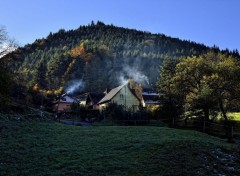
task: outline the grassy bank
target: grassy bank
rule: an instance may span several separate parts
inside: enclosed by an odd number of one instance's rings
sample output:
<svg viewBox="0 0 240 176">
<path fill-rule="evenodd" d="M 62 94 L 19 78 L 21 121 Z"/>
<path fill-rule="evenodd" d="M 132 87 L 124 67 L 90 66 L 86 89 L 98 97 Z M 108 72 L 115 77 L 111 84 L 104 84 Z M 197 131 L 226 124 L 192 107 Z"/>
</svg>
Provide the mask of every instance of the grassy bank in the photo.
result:
<svg viewBox="0 0 240 176">
<path fill-rule="evenodd" d="M 240 121 L 240 112 L 228 112 L 227 115 L 228 118 L 235 121 Z M 222 115 L 220 112 L 217 117 L 217 119 L 223 119 Z"/>
<path fill-rule="evenodd" d="M 0 175 L 102 175 L 212 175 L 223 174 L 240 175 L 239 156 L 239 152 L 236 146 L 225 142 L 225 140 L 194 131 L 181 130 L 159 127 L 103 126 L 86 127 L 66 125 L 53 122 L 48 122 L 28 120 L 7 120 L 1 119 L 0 122 L 2 129 L 0 133 Z"/>
<path fill-rule="evenodd" d="M 236 121 L 240 121 L 240 113 L 238 112 L 234 112 L 232 113 L 227 113 L 228 116 L 232 118 L 232 119 Z"/>
</svg>

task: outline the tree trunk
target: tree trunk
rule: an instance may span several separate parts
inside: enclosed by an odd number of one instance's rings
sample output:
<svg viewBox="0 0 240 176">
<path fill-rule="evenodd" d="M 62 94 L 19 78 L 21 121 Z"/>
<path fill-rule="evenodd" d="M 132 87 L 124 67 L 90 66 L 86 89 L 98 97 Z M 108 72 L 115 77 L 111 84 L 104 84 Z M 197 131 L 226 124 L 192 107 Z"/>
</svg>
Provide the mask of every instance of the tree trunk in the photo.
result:
<svg viewBox="0 0 240 176">
<path fill-rule="evenodd" d="M 203 132 L 206 132 L 206 121 L 209 121 L 209 109 L 207 108 L 204 109 L 204 113 L 203 126 Z"/>
<path fill-rule="evenodd" d="M 228 119 L 226 114 L 226 110 L 224 108 L 222 100 L 219 98 L 219 107 L 224 118 L 227 123 Z"/>
<path fill-rule="evenodd" d="M 204 115 L 205 121 L 209 121 L 209 109 L 207 108 L 205 109 L 204 110 Z"/>
<path fill-rule="evenodd" d="M 219 98 L 219 107 L 223 116 L 225 120 L 225 134 L 228 140 L 228 142 L 233 142 L 232 129 L 231 123 L 230 122 L 227 117 L 226 113 L 226 109 L 225 111 L 222 100 Z"/>
</svg>

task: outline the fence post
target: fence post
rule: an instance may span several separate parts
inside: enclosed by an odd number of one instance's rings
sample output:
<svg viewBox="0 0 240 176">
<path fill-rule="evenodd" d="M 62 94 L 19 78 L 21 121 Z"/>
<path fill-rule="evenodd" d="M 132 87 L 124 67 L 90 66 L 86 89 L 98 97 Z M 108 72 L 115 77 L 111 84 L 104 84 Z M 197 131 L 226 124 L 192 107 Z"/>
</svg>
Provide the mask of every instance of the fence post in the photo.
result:
<svg viewBox="0 0 240 176">
<path fill-rule="evenodd" d="M 203 131 L 205 134 L 206 126 L 206 122 L 204 117 L 203 126 Z"/>
<path fill-rule="evenodd" d="M 175 127 L 175 120 L 173 116 L 172 123 L 172 127 Z"/>
<path fill-rule="evenodd" d="M 229 130 L 228 135 L 228 141 L 229 143 L 233 143 L 234 142 L 233 137 L 233 126 L 231 125 L 229 125 L 228 130 Z"/>
</svg>

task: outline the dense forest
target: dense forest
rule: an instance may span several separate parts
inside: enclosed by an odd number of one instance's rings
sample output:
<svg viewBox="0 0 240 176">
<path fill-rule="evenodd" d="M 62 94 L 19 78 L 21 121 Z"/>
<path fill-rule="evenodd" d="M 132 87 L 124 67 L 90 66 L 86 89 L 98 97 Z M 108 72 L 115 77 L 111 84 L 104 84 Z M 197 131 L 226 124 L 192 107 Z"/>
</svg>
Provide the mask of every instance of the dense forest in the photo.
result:
<svg viewBox="0 0 240 176">
<path fill-rule="evenodd" d="M 50 33 L 45 39 L 38 39 L 32 44 L 26 45 L 5 56 L 0 62 L 9 70 L 14 74 L 15 79 L 21 84 L 31 89 L 44 92 L 48 94 L 58 94 L 65 90 L 69 84 L 77 80 L 81 80 L 84 84 L 81 91 L 102 91 L 107 88 L 111 88 L 120 84 L 122 80 L 132 78 L 141 83 L 143 87 L 149 84 L 155 85 L 159 76 L 159 69 L 165 59 L 170 57 L 176 59 L 188 56 L 197 56 L 207 52 L 210 49 L 225 53 L 230 53 L 234 55 L 238 55 L 238 51 L 221 51 L 216 47 L 209 48 L 205 45 L 166 36 L 163 34 L 152 34 L 148 32 L 139 31 L 132 29 L 128 29 L 111 25 L 106 25 L 102 22 L 92 23 L 86 26 L 80 26 L 79 29 L 66 31 L 62 28 L 56 33 Z"/>
</svg>

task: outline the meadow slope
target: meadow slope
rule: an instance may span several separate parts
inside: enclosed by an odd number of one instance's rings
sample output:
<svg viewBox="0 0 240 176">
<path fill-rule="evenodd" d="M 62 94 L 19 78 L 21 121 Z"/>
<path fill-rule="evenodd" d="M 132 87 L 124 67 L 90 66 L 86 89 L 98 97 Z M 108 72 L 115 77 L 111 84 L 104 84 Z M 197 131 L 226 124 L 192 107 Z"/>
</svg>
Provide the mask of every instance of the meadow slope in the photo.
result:
<svg viewBox="0 0 240 176">
<path fill-rule="evenodd" d="M 240 175 L 240 170 L 239 151 L 237 146 L 233 144 L 228 144 L 225 140 L 194 131 L 172 129 L 163 127 L 101 126 L 86 127 L 66 125 L 54 122 L 48 122 L 32 120 L 5 120 L 1 117 L 0 122 L 1 129 L 0 136 L 0 175 L 85 175 L 186 175 L 216 175 L 220 174 L 227 175 Z"/>
</svg>

